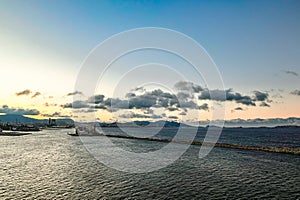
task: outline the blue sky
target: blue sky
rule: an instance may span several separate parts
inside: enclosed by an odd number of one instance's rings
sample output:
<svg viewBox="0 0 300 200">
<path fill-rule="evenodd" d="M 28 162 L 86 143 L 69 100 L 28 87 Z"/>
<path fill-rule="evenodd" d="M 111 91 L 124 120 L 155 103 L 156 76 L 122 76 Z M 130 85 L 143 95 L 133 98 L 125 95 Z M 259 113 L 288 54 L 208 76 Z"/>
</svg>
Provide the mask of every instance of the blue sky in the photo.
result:
<svg viewBox="0 0 300 200">
<path fill-rule="evenodd" d="M 298 101 L 290 92 L 299 89 L 299 77 L 285 71 L 300 73 L 300 27 L 299 23 L 300 15 L 300 2 L 291 0 L 281 1 L 163 1 L 59 1 L 34 0 L 20 1 L 12 0 L 8 1 L 0 0 L 1 51 L 4 56 L 0 65 L 6 74 L 13 76 L 18 71 L 27 77 L 32 72 L 37 77 L 42 77 L 45 73 L 49 75 L 49 79 L 61 79 L 56 83 L 41 83 L 44 78 L 37 78 L 31 81 L 21 76 L 22 84 L 14 84 L 10 87 L 2 87 L 1 101 L 5 103 L 8 96 L 12 97 L 15 92 L 27 89 L 58 95 L 72 91 L 76 75 L 83 60 L 95 46 L 112 35 L 132 28 L 149 27 L 160 27 L 172 29 L 179 31 L 193 38 L 205 48 L 217 65 L 222 75 L 226 88 L 231 88 L 235 91 L 247 94 L 255 90 L 267 92 L 275 91 L 273 95 L 280 95 L 284 97 L 285 106 L 293 104 Z M 279 111 L 282 107 L 274 105 L 274 109 Z M 63 83 L 65 87 L 57 87 Z M 14 100 L 15 105 L 20 100 Z"/>
</svg>

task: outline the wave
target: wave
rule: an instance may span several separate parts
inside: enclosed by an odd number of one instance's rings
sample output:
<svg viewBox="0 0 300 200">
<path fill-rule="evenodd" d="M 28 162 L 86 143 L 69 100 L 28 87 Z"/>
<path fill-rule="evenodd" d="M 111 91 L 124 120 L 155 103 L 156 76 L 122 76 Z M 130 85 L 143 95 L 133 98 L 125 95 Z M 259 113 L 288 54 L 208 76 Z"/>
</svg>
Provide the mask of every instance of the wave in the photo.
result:
<svg viewBox="0 0 300 200">
<path fill-rule="evenodd" d="M 155 138 L 151 138 L 135 137 L 131 136 L 111 135 L 104 135 L 107 137 L 117 138 L 126 139 L 142 140 L 147 141 L 163 142 L 168 143 L 170 142 L 184 144 L 198 145 L 212 146 L 224 148 L 238 149 L 249 150 L 263 151 L 267 152 L 282 153 L 298 155 L 300 155 L 300 149 L 293 148 L 287 147 L 278 147 L 258 146 L 254 146 L 240 145 L 234 144 L 220 143 L 216 143 L 216 144 L 204 142 L 196 141 L 188 142 L 190 141 L 176 141 L 168 139 Z"/>
</svg>

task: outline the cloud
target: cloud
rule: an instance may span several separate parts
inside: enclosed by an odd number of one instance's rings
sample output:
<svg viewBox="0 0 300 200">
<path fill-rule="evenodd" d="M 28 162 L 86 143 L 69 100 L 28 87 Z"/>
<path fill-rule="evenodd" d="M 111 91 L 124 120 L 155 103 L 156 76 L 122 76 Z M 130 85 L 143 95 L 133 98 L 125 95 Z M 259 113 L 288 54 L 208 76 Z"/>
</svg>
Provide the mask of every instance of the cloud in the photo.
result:
<svg viewBox="0 0 300 200">
<path fill-rule="evenodd" d="M 111 101 L 104 101 L 107 103 L 106 106 L 111 106 L 113 108 L 118 110 L 119 109 L 131 109 L 135 107 L 131 105 L 129 105 L 129 101 L 127 100 L 122 100 L 118 98 L 113 99 L 112 97 L 110 100 Z"/>
<path fill-rule="evenodd" d="M 186 112 L 183 111 L 178 114 L 180 115 L 186 115 Z"/>
<path fill-rule="evenodd" d="M 153 119 L 160 119 L 164 117 L 163 113 L 162 115 L 160 115 L 152 114 L 151 117 Z"/>
<path fill-rule="evenodd" d="M 147 114 L 154 114 L 154 110 L 149 108 L 142 111 L 144 112 L 142 113 Z"/>
<path fill-rule="evenodd" d="M 145 113 L 143 114 L 137 113 L 130 111 L 125 113 L 124 113 L 120 115 L 119 116 L 119 117 L 124 118 L 139 118 L 154 119 L 160 119 L 165 115 L 157 115 L 153 113 L 149 114 L 145 114 Z"/>
<path fill-rule="evenodd" d="M 291 94 L 300 96 L 300 90 L 295 90 L 291 92 Z"/>
<path fill-rule="evenodd" d="M 249 106 L 256 106 L 255 101 L 266 101 L 270 102 L 272 101 L 268 99 L 269 95 L 267 92 L 254 91 L 254 96 L 253 98 L 247 95 L 242 95 L 241 93 L 235 92 L 234 93 L 232 89 L 222 90 L 218 89 L 210 90 L 208 88 L 204 88 L 198 85 L 191 82 L 179 81 L 181 82 L 177 82 L 174 86 L 177 90 L 181 91 L 177 94 L 177 98 L 181 100 L 182 99 L 186 101 L 193 98 L 194 94 L 198 93 L 198 99 L 201 100 L 225 101 L 233 101 L 237 103 Z M 186 107 L 191 108 L 191 107 L 188 106 Z"/>
<path fill-rule="evenodd" d="M 178 103 L 177 106 L 177 107 L 184 108 L 197 109 L 198 107 L 198 105 L 193 101 L 182 101 Z"/>
<path fill-rule="evenodd" d="M 34 98 L 42 94 L 39 92 L 35 92 L 33 96 L 30 98 Z"/>
<path fill-rule="evenodd" d="M 178 90 L 177 94 L 166 92 L 160 89 L 158 89 L 147 91 L 145 88 L 141 87 L 133 89 L 122 98 L 108 98 L 101 94 L 98 94 L 90 97 L 85 101 L 76 101 L 62 105 L 63 108 L 73 108 L 80 112 L 80 111 L 87 112 L 87 109 L 94 111 L 98 109 L 110 112 L 120 112 L 120 117 L 127 118 L 132 115 L 136 118 L 162 118 L 164 113 L 160 115 L 155 115 L 153 109 L 158 109 L 160 113 L 162 110 L 171 112 L 176 111 L 179 112 L 173 112 L 177 115 L 187 115 L 189 110 L 200 110 L 209 111 L 209 107 L 207 103 L 201 105 L 198 100 L 208 100 L 222 102 L 229 101 L 248 106 L 256 106 L 256 103 L 262 107 L 271 107 L 268 103 L 272 102 L 269 98 L 269 93 L 267 92 L 253 91 L 253 96 L 244 95 L 238 92 L 234 92 L 233 89 L 221 90 L 219 89 L 209 90 L 194 83 L 182 81 L 177 83 L 173 86 Z M 238 107 L 231 111 L 233 112 L 236 110 L 244 110 L 242 107 Z M 125 112 L 130 110 L 136 112 L 128 113 Z M 78 91 L 71 94 L 74 95 L 76 92 L 78 95 Z"/>
<path fill-rule="evenodd" d="M 202 91 L 198 97 L 199 100 L 206 100 L 225 101 L 234 101 L 241 104 L 255 106 L 254 100 L 250 97 L 245 95 L 241 95 L 240 93 L 236 93 L 231 90 L 233 89 L 228 89 L 224 91 L 222 90 L 214 89 L 216 90 L 210 90 L 206 89 Z"/>
<path fill-rule="evenodd" d="M 173 111 L 177 111 L 179 109 L 175 107 L 170 107 L 166 109 L 169 109 L 167 110 L 172 112 Z"/>
<path fill-rule="evenodd" d="M 208 111 L 209 109 L 208 105 L 209 104 L 206 103 L 202 104 L 202 105 L 198 107 L 198 109 Z"/>
<path fill-rule="evenodd" d="M 87 108 L 89 109 L 84 108 L 80 109 L 82 108 L 77 108 L 79 109 L 73 110 L 73 113 L 87 113 L 96 112 L 96 109 L 92 108 Z"/>
<path fill-rule="evenodd" d="M 270 105 L 265 102 L 261 102 L 260 105 L 262 107 L 270 107 Z"/>
<path fill-rule="evenodd" d="M 104 101 L 104 97 L 106 96 L 99 94 L 101 95 L 96 95 L 89 98 L 88 101 L 90 103 L 99 104 L 103 102 Z"/>
<path fill-rule="evenodd" d="M 132 92 L 128 93 L 124 96 L 127 98 L 131 98 L 136 96 L 136 94 Z"/>
<path fill-rule="evenodd" d="M 300 75 L 298 73 L 290 70 L 284 70 L 285 73 L 291 75 L 296 76 Z"/>
<path fill-rule="evenodd" d="M 83 95 L 83 93 L 79 91 L 75 91 L 75 92 L 68 93 L 67 96 L 81 95 Z"/>
<path fill-rule="evenodd" d="M 94 109 L 99 109 L 106 110 L 108 108 L 106 106 L 100 105 L 96 105 L 95 104 Z"/>
<path fill-rule="evenodd" d="M 119 117 L 124 118 L 151 118 L 151 116 L 143 114 L 140 114 L 132 112 L 130 112 L 123 114 L 119 115 Z"/>
<path fill-rule="evenodd" d="M 79 101 L 75 101 L 72 103 L 67 103 L 63 105 L 61 105 L 61 107 L 65 108 L 69 108 L 78 109 L 91 107 L 86 103 L 88 102 L 82 101 L 77 100 Z"/>
<path fill-rule="evenodd" d="M 30 94 L 31 92 L 31 91 L 27 89 L 23 91 L 21 91 L 16 93 L 16 96 L 19 96 L 26 95 L 26 96 Z"/>
<path fill-rule="evenodd" d="M 72 116 L 66 115 L 61 114 L 61 112 L 55 112 L 51 114 L 42 114 L 43 117 L 60 117 L 69 118 Z"/>
<path fill-rule="evenodd" d="M 137 87 L 133 90 L 135 91 L 144 92 L 145 91 L 144 87 Z"/>
<path fill-rule="evenodd" d="M 53 106 L 57 106 L 57 104 L 56 103 L 50 104 L 47 102 L 43 104 L 45 105 L 43 106 L 48 107 Z"/>
<path fill-rule="evenodd" d="M 169 119 L 178 119 L 178 116 L 168 116 Z"/>
<path fill-rule="evenodd" d="M 147 93 L 139 96 L 135 96 L 135 97 L 129 99 L 129 103 L 128 108 L 134 108 L 138 109 L 143 108 L 149 108 L 155 106 L 157 101 L 157 96 L 150 93 Z"/>
<path fill-rule="evenodd" d="M 238 107 L 234 108 L 232 111 L 231 109 L 231 113 L 234 113 L 236 111 L 241 111 L 245 110 L 241 107 Z"/>
<path fill-rule="evenodd" d="M 178 92 L 176 96 L 177 96 L 178 99 L 183 100 L 193 98 L 193 95 L 189 93 L 183 92 Z"/>
<path fill-rule="evenodd" d="M 239 110 L 237 111 L 245 110 L 241 107 L 237 107 L 233 110 Z"/>
<path fill-rule="evenodd" d="M 184 92 L 179 92 L 179 95 L 171 94 L 172 93 L 165 92 L 159 89 L 157 89 L 152 91 L 141 94 L 140 95 L 132 93 L 125 95 L 128 99 L 128 106 L 125 108 L 132 109 L 132 108 L 139 109 L 144 109 L 154 107 L 159 108 L 163 108 L 167 109 L 171 111 L 178 110 L 175 108 L 184 108 L 197 109 L 198 105 L 193 101 L 191 100 L 187 100 L 193 97 L 189 94 Z M 180 100 L 179 102 L 178 97 L 179 96 Z"/>
<path fill-rule="evenodd" d="M 179 82 L 177 82 L 174 86 L 177 90 L 184 91 L 189 91 L 195 93 L 199 93 L 197 92 L 203 91 L 203 88 L 200 86 L 196 84 L 191 82 L 181 81 Z"/>
<path fill-rule="evenodd" d="M 38 110 L 34 109 L 30 109 L 14 108 L 9 108 L 9 106 L 5 105 L 3 105 L 0 109 L 0 113 L 10 114 L 23 115 L 38 115 L 41 113 Z"/>
<path fill-rule="evenodd" d="M 262 92 L 258 91 L 254 91 L 255 98 L 254 99 L 254 100 L 259 101 L 264 101 L 268 99 L 269 94 L 267 93 Z"/>
</svg>

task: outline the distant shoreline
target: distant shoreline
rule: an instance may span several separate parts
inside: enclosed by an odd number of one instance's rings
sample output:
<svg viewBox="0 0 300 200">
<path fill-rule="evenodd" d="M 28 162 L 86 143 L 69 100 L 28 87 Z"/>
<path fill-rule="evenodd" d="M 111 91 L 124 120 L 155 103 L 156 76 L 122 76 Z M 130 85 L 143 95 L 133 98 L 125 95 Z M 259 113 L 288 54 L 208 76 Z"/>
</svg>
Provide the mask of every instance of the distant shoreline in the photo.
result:
<svg viewBox="0 0 300 200">
<path fill-rule="evenodd" d="M 17 132 L 12 131 L 8 132 L 0 132 L 0 136 L 20 136 L 33 134 L 30 132 Z"/>
</svg>

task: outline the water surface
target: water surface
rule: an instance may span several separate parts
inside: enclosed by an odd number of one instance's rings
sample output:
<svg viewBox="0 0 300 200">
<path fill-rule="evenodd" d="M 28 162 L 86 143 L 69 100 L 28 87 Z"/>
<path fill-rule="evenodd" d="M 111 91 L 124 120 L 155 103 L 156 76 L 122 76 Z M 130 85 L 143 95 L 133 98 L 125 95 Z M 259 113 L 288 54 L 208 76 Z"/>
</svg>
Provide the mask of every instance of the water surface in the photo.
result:
<svg viewBox="0 0 300 200">
<path fill-rule="evenodd" d="M 102 199 L 128 198 L 143 199 L 147 198 L 162 199 L 172 198 L 187 199 L 195 198 L 216 199 L 232 198 L 239 199 L 259 198 L 280 199 L 300 199 L 300 156 L 287 154 L 220 148 L 215 148 L 206 158 L 198 159 L 199 146 L 191 146 L 187 152 L 178 160 L 170 166 L 154 172 L 141 174 L 133 174 L 121 172 L 107 167 L 99 162 L 85 149 L 79 137 L 71 137 L 66 134 L 68 130 L 46 130 L 28 135 L 12 137 L 0 136 L 0 199 Z M 115 144 L 136 152 L 159 149 L 163 144 L 159 142 L 142 141 L 113 138 Z"/>
</svg>

